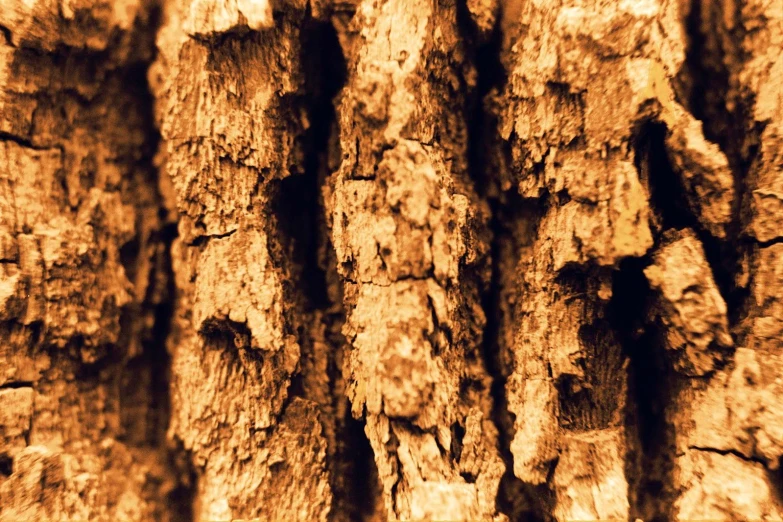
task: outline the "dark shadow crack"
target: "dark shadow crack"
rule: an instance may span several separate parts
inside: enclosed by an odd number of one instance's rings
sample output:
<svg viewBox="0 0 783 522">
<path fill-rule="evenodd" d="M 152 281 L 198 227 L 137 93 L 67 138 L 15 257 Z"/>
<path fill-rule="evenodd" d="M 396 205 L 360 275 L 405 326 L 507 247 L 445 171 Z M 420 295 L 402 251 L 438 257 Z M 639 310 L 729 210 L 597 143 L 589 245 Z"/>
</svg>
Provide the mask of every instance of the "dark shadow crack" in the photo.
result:
<svg viewBox="0 0 783 522">
<path fill-rule="evenodd" d="M 742 252 L 734 239 L 721 240 L 711 235 L 699 221 L 686 198 L 687 190 L 682 179 L 675 171 L 669 159 L 665 141 L 668 130 L 663 123 L 649 121 L 640 125 L 635 134 L 634 143 L 635 164 L 641 180 L 648 188 L 652 215 L 652 224 L 655 247 L 659 246 L 663 232 L 673 229 L 679 230 L 690 229 L 696 234 L 704 250 L 706 259 L 711 268 L 713 277 L 718 288 L 727 305 L 729 325 L 736 324 L 739 320 L 747 290 L 737 285 L 736 276 L 742 260 Z"/>
<path fill-rule="evenodd" d="M 30 381 L 12 381 L 0 384 L 0 389 L 12 389 L 29 388 L 33 387 L 34 382 Z"/>
<path fill-rule="evenodd" d="M 127 158 L 134 162 L 138 176 L 131 188 L 139 193 L 153 191 L 153 197 L 134 197 L 139 207 L 136 238 L 121 247 L 120 258 L 129 278 L 134 281 L 138 265 L 150 264 L 151 268 L 143 302 L 131 312 L 142 326 L 140 330 L 126 322 L 140 338 L 141 351 L 125 362 L 120 384 L 120 413 L 124 431 L 122 439 L 142 453 L 152 449 L 163 466 L 165 475 L 160 492 L 163 497 L 156 508 L 158 517 L 175 522 L 192 522 L 194 518 L 194 504 L 197 487 L 197 475 L 188 452 L 176 441 L 169 439 L 167 435 L 171 414 L 171 357 L 169 353 L 177 295 L 170 248 L 177 236 L 177 216 L 169 214 L 159 190 L 159 177 L 165 175 L 154 164 L 161 139 L 154 117 L 155 100 L 148 82 L 148 69 L 156 59 L 155 36 L 160 26 L 161 14 L 159 6 L 152 6 L 148 24 L 136 24 L 134 30 L 140 35 L 138 44 L 150 47 L 144 61 L 132 63 L 119 73 L 123 75 L 123 85 L 134 102 L 145 139 L 138 152 L 139 158 Z M 143 206 L 156 204 L 157 229 L 148 230 Z"/>
<path fill-rule="evenodd" d="M 737 85 L 741 66 L 748 58 L 747 51 L 741 46 L 745 31 L 739 10 L 722 2 L 703 2 L 692 0 L 685 22 L 686 46 L 686 60 L 676 79 L 676 86 L 682 100 L 693 116 L 702 122 L 705 137 L 718 145 L 728 160 L 734 183 L 734 196 L 731 220 L 727 227 L 727 237 L 722 240 L 710 240 L 700 236 L 722 294 L 727 303 L 730 326 L 736 326 L 746 312 L 748 292 L 747 285 L 738 284 L 735 275 L 741 273 L 741 260 L 752 250 L 752 241 L 744 232 L 749 203 L 748 175 L 758 155 L 760 136 L 764 127 L 753 122 L 753 99 Z"/>
<path fill-rule="evenodd" d="M 13 474 L 13 459 L 10 455 L 6 454 L 0 454 L 0 476 L 9 477 Z"/>
<path fill-rule="evenodd" d="M 30 139 L 24 138 L 5 131 L 0 131 L 0 142 L 12 142 L 24 148 L 37 151 L 46 151 L 59 150 L 62 154 L 63 150 L 61 146 L 43 146 L 34 144 Z"/>
<path fill-rule="evenodd" d="M 756 241 L 756 245 L 757 244 L 759 248 L 767 248 L 774 245 L 783 243 L 783 235 L 780 236 L 766 241 Z"/>
<path fill-rule="evenodd" d="M 351 418 L 350 403 L 345 395 L 342 371 L 342 359 L 346 341 L 341 332 L 346 316 L 343 306 L 342 283 L 337 271 L 336 256 L 330 241 L 322 191 L 331 170 L 331 160 L 342 157 L 339 150 L 339 133 L 334 101 L 346 82 L 347 68 L 335 27 L 328 19 L 314 19 L 309 6 L 300 33 L 300 57 L 304 74 L 304 92 L 290 101 L 304 108 L 306 124 L 298 139 L 303 161 L 290 175 L 276 183 L 270 217 L 274 225 L 273 235 L 278 244 L 273 246 L 272 255 L 288 272 L 284 282 L 284 293 L 293 304 L 287 313 L 287 324 L 293 327 L 302 349 L 299 372 L 293 377 L 289 395 L 297 395 L 317 403 L 322 411 L 321 422 L 327 442 L 327 462 L 333 498 L 330 520 L 363 520 L 372 518 L 379 502 L 381 488 L 370 443 L 364 432 L 364 421 Z"/>
<path fill-rule="evenodd" d="M 0 24 L 0 34 L 2 34 L 4 40 L 6 45 L 12 47 L 16 47 L 13 42 L 13 34 L 9 27 L 4 25 Z"/>
<path fill-rule="evenodd" d="M 233 229 L 223 233 L 217 234 L 205 234 L 199 235 L 192 239 L 186 246 L 201 247 L 205 246 L 212 240 L 218 240 L 230 237 L 237 231 L 237 229 Z"/>
<path fill-rule="evenodd" d="M 498 130 L 497 115 L 492 107 L 494 94 L 504 87 L 508 77 L 500 59 L 503 37 L 501 29 L 502 12 L 498 14 L 494 28 L 489 35 L 482 35 L 472 19 L 466 3 L 462 1 L 457 4 L 457 20 L 470 65 L 476 69 L 477 79 L 473 90 L 463 84 L 468 102 L 466 107 L 468 171 L 478 197 L 488 205 L 490 213 L 487 233 L 490 241 L 490 279 L 482 293 L 482 306 L 486 318 L 481 351 L 485 368 L 491 378 L 492 418 L 498 432 L 498 448 L 506 469 L 500 483 L 496 498 L 497 510 L 513 521 L 530 520 L 550 520 L 553 498 L 546 486 L 534 486 L 524 483 L 514 475 L 513 456 L 509 447 L 514 437 L 514 417 L 508 409 L 506 393 L 506 382 L 511 370 L 509 347 L 503 346 L 501 333 L 510 310 L 502 304 L 506 297 L 505 286 L 513 275 L 515 263 L 508 263 L 509 257 L 508 246 L 515 244 L 518 228 L 526 228 L 523 224 L 537 219 L 538 203 L 521 200 L 514 187 L 508 191 L 502 178 L 510 161 L 509 143 L 501 139 Z"/>
<path fill-rule="evenodd" d="M 747 462 L 758 464 L 766 468 L 766 460 L 746 455 L 734 449 L 722 449 L 703 446 L 692 445 L 687 447 L 690 450 L 716 454 L 723 456 L 733 456 Z"/>
<path fill-rule="evenodd" d="M 626 422 L 629 444 L 626 466 L 629 488 L 630 517 L 657 522 L 671 520 L 670 508 L 674 499 L 673 477 L 674 441 L 673 426 L 667 422 L 665 411 L 674 396 L 675 376 L 665 352 L 664 342 L 658 330 L 647 323 L 648 309 L 651 303 L 652 293 L 642 269 L 651 261 L 647 258 L 626 258 L 612 276 L 612 297 L 607 308 L 608 318 L 629 362 L 629 380 Z"/>
</svg>

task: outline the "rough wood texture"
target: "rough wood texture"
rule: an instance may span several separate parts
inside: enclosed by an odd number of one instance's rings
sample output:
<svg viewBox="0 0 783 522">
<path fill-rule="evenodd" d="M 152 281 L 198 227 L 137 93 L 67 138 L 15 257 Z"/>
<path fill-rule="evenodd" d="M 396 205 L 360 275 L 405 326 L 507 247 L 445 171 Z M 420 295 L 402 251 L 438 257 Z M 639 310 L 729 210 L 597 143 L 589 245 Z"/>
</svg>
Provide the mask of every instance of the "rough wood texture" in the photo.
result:
<svg viewBox="0 0 783 522">
<path fill-rule="evenodd" d="M 675 483 L 681 490 L 672 514 L 676 517 L 763 520 L 779 520 L 783 514 L 780 492 L 779 463 L 783 441 L 783 405 L 781 401 L 779 354 L 783 339 L 780 321 L 783 251 L 777 243 L 781 221 L 781 193 L 783 178 L 775 163 L 781 114 L 779 83 L 775 72 L 780 60 L 776 39 L 781 27 L 780 5 L 751 1 L 740 5 L 730 1 L 702 6 L 699 30 L 705 39 L 709 66 L 723 75 L 725 102 L 714 104 L 734 126 L 719 127 L 714 131 L 737 158 L 736 184 L 744 191 L 736 196 L 736 248 L 739 259 L 733 283 L 744 292 L 732 329 L 735 350 L 731 358 L 703 381 L 688 380 L 669 410 L 672 424 L 690 427 L 677 436 L 679 478 Z M 713 294 L 708 275 L 695 280 L 697 295 Z M 700 299 L 686 304 L 685 313 L 697 313 L 703 322 L 716 315 L 696 312 Z M 717 298 L 711 308 L 718 313 L 725 307 Z"/>
<path fill-rule="evenodd" d="M 783 385 L 783 209 L 781 73 L 783 6 L 778 0 L 463 0 L 120 0 L 0 1 L 0 522 L 22 520 L 597 520 L 783 520 Z"/>
<path fill-rule="evenodd" d="M 727 391 L 727 378 L 742 369 L 744 359 L 760 357 L 759 351 L 738 346 L 735 358 L 723 356 L 734 344 L 728 330 L 727 305 L 718 290 L 697 236 L 682 225 L 695 227 L 712 242 L 739 239 L 734 232 L 738 179 L 718 144 L 707 141 L 698 121 L 690 114 L 681 78 L 687 45 L 683 31 L 688 7 L 674 2 L 632 2 L 552 5 L 521 1 L 505 5 L 503 58 L 509 76 L 498 100 L 501 136 L 511 144 L 510 178 L 527 205 L 535 206 L 540 221 L 530 237 L 520 238 L 525 247 L 517 265 L 517 285 L 509 345 L 515 364 L 507 389 L 510 410 L 517 416 L 512 447 L 515 475 L 528 484 L 549 483 L 555 494 L 554 516 L 558 519 L 627 518 L 633 514 L 652 515 L 628 505 L 640 493 L 627 490 L 644 470 L 626 464 L 635 449 L 628 432 L 626 394 L 626 359 L 607 323 L 607 301 L 613 300 L 609 270 L 625 258 L 642 258 L 653 250 L 653 262 L 645 271 L 651 290 L 661 295 L 653 315 L 664 335 L 657 340 L 668 349 L 667 364 L 683 375 L 667 385 L 675 386 L 666 421 L 674 431 L 674 470 L 665 479 L 675 508 L 667 515 L 682 519 L 778 516 L 772 482 L 760 462 L 743 462 L 740 444 L 713 444 L 701 434 L 721 438 L 773 431 L 781 416 L 766 411 L 777 401 L 748 397 L 749 390 L 735 397 L 750 421 L 733 428 L 736 418 L 730 405 L 724 410 L 716 404 Z M 656 125 L 664 129 L 656 150 L 637 150 L 640 139 Z M 748 322 L 757 313 L 764 324 L 773 320 L 764 297 L 747 306 Z M 752 231 L 761 227 L 763 212 L 750 210 Z M 754 292 L 780 293 L 780 279 Z M 774 454 L 775 436 L 763 436 L 761 445 Z M 764 337 L 779 345 L 780 331 Z M 768 389 L 767 378 L 749 388 Z M 758 206 L 760 191 L 754 190 L 753 202 Z M 665 199 L 682 201 L 677 209 Z M 715 467 L 726 460 L 726 472 Z M 759 407 L 767 417 L 758 419 Z"/>
</svg>

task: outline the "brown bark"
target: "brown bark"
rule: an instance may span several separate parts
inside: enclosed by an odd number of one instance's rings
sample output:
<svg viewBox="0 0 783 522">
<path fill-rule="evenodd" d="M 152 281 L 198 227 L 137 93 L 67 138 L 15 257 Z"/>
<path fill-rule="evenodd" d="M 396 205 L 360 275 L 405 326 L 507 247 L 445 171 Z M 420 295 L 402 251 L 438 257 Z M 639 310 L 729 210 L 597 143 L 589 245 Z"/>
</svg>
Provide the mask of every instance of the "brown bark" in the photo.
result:
<svg viewBox="0 0 783 522">
<path fill-rule="evenodd" d="M 68 2 L 0 0 L 0 305 L 0 520 L 633 520 L 782 520 L 783 501 L 779 462 L 783 449 L 780 349 L 783 343 L 783 176 L 779 174 L 781 5 L 759 1 L 463 1 L 76 0 Z"/>
<path fill-rule="evenodd" d="M 94 519 L 168 519 L 165 498 L 174 493 L 180 480 L 165 451 L 166 380 L 161 336 L 165 331 L 167 293 L 165 221 L 152 160 L 155 138 L 144 71 L 153 56 L 154 14 L 149 7 L 131 2 L 119 10 L 109 5 L 62 6 L 4 1 L 0 21 L 5 37 L 0 49 L 0 216 L 2 295 L 1 303 L 0 394 L 3 476 L 0 480 L 0 516 L 3 520 Z"/>
</svg>

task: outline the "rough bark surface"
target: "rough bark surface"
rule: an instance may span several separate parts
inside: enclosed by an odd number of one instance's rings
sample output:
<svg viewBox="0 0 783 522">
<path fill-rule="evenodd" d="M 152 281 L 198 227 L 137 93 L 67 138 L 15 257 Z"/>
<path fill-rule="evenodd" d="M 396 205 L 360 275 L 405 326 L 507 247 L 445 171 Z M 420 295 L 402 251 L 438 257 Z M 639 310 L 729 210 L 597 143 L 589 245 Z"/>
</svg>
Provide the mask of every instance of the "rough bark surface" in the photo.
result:
<svg viewBox="0 0 783 522">
<path fill-rule="evenodd" d="M 783 72 L 783 3 L 777 0 L 348 0 L 0 0 L 0 521 L 33 520 L 634 520 L 783 520 L 783 380 L 783 110 L 779 77 Z"/>
<path fill-rule="evenodd" d="M 152 161 L 156 138 L 144 73 L 154 54 L 155 11 L 144 4 L 23 2 L 5 1 L 0 12 L 0 23 L 5 37 L 0 45 L 0 249 L 0 333 L 0 458 L 4 464 L 0 484 L 0 516 L 3 520 L 168 519 L 179 479 L 165 445 L 166 380 L 163 341 L 167 301 L 165 220 Z"/>
</svg>

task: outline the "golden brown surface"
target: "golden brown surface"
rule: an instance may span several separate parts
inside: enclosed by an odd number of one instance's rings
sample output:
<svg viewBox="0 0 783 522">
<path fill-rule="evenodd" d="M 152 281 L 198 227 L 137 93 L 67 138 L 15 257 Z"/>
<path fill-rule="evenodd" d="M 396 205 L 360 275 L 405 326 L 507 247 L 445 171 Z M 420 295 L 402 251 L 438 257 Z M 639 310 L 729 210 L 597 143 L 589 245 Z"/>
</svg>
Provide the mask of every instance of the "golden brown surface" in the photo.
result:
<svg viewBox="0 0 783 522">
<path fill-rule="evenodd" d="M 0 0 L 0 520 L 200 521 L 237 520 L 783 520 L 783 162 L 783 0 Z"/>
</svg>

